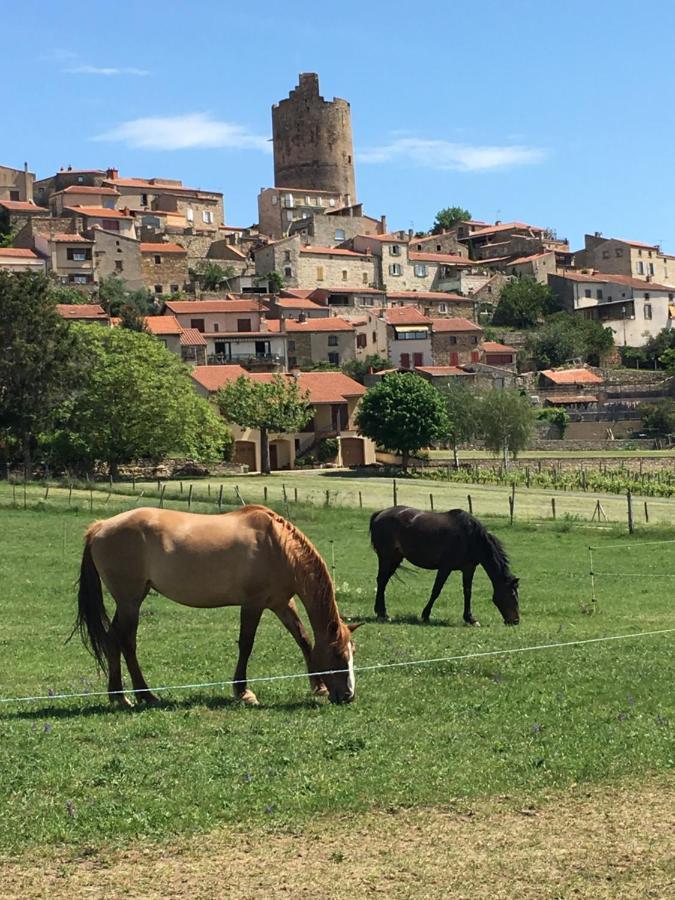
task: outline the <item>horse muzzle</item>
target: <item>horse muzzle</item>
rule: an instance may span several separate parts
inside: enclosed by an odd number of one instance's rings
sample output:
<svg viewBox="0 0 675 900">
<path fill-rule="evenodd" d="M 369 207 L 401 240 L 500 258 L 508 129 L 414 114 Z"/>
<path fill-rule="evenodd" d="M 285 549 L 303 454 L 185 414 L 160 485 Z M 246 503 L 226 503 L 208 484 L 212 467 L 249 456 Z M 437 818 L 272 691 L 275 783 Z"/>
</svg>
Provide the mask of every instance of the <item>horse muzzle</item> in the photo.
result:
<svg viewBox="0 0 675 900">
<path fill-rule="evenodd" d="M 355 697 L 355 692 L 348 692 L 344 693 L 329 693 L 329 699 L 331 703 L 342 705 L 351 703 Z"/>
</svg>

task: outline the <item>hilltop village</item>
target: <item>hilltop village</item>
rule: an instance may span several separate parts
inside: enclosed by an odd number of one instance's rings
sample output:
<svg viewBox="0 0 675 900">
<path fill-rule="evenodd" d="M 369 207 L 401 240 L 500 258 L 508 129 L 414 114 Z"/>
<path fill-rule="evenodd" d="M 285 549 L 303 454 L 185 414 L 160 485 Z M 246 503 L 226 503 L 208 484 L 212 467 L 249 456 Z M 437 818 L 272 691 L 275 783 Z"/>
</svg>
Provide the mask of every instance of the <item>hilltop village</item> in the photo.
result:
<svg viewBox="0 0 675 900">
<path fill-rule="evenodd" d="M 125 325 L 111 297 L 126 297 L 142 319 L 143 328 L 191 368 L 195 391 L 209 397 L 240 376 L 267 382 L 277 373 L 293 376 L 312 401 L 315 416 L 303 432 L 274 439 L 271 468 L 290 468 L 326 434 L 339 438 L 339 463 L 360 466 L 375 462 L 375 444 L 356 432 L 354 411 L 364 392 L 388 371 L 410 371 L 438 386 L 460 379 L 467 385 L 521 388 L 537 405 L 561 408 L 578 420 L 578 439 L 615 439 L 636 429 L 616 422 L 617 409 L 629 420 L 643 398 L 661 392 L 630 377 L 640 365 L 656 368 L 675 315 L 675 257 L 656 245 L 589 232 L 578 250 L 551 228 L 518 221 L 489 222 L 440 214 L 429 233 L 392 230 L 383 211 L 364 210 L 357 193 L 349 102 L 321 97 L 317 74 L 305 73 L 287 98 L 272 106 L 274 185 L 259 190 L 257 224 L 244 227 L 227 223 L 222 192 L 185 186 L 179 179 L 109 169 L 64 169 L 40 179 L 27 168 L 0 167 L 0 271 L 45 273 L 59 290 L 58 313 L 66 319 L 111 328 Z M 562 360 L 532 340 L 531 326 L 540 325 L 536 305 L 558 313 L 559 328 L 578 320 L 600 324 L 612 338 L 595 347 L 576 343 Z M 255 471 L 261 464 L 259 434 L 241 428 L 235 435 L 235 459 Z"/>
</svg>

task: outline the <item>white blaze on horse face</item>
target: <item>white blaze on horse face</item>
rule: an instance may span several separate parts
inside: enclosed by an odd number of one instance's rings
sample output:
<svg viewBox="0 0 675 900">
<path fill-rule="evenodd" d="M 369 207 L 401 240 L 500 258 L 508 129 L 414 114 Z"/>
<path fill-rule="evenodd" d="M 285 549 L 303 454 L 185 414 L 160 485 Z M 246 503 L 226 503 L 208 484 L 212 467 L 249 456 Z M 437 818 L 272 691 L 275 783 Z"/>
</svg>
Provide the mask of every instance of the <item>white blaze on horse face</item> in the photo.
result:
<svg viewBox="0 0 675 900">
<path fill-rule="evenodd" d="M 348 670 L 347 685 L 350 696 L 354 696 L 355 690 L 355 679 L 353 655 L 353 649 L 350 642 L 348 646 L 349 657 L 348 660 Z"/>
</svg>

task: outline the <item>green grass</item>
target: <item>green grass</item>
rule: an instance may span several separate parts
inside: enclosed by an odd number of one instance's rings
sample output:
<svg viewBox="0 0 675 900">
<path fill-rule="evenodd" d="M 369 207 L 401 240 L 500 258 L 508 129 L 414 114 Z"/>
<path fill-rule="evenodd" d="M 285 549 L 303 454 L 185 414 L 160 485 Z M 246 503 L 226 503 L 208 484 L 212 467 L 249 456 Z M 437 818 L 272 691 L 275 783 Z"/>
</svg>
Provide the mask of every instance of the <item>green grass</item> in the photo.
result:
<svg viewBox="0 0 675 900">
<path fill-rule="evenodd" d="M 0 705 L 0 799 L 0 853 L 67 842 L 80 848 L 166 840 L 233 822 L 239 827 L 292 827 L 318 813 L 453 802 L 453 798 L 505 795 L 521 799 L 576 784 L 664 771 L 673 766 L 673 635 L 357 673 L 357 702 L 346 708 L 313 702 L 305 679 L 260 684 L 255 688 L 263 705 L 255 710 L 232 705 L 229 688 L 168 693 L 163 708 L 115 713 L 97 699 Z M 392 582 L 388 594 L 392 624 L 369 623 L 358 632 L 357 667 L 673 627 L 672 579 L 600 576 L 597 609 L 591 610 L 587 546 L 597 545 L 596 570 L 662 575 L 673 572 L 674 544 L 643 544 L 618 532 L 519 524 L 487 519 L 508 547 L 521 582 L 522 625 L 507 630 L 490 600 L 489 584 L 482 572 L 476 577 L 474 609 L 483 627 L 469 630 L 461 625 L 461 587 L 455 574 L 435 607 L 434 627 L 414 623 L 430 592 L 433 574 L 413 571 Z M 91 659 L 77 641 L 64 645 L 75 615 L 74 583 L 82 550 L 81 535 L 91 518 L 109 515 L 129 504 L 125 498 L 96 496 L 92 517 L 87 510 L 0 510 L 2 609 L 0 664 L 2 697 L 104 688 Z M 139 636 L 139 656 L 150 685 L 190 683 L 232 678 L 239 611 L 186 609 L 153 595 L 146 600 Z M 295 522 L 311 536 L 330 564 L 334 553 L 340 606 L 344 616 L 371 617 L 376 563 L 368 542 L 366 510 L 299 507 L 293 509 Z M 303 671 L 299 650 L 271 614 L 264 615 L 249 671 L 250 677 Z M 675 539 L 675 530 L 653 530 L 643 540 Z"/>
<path fill-rule="evenodd" d="M 658 458 L 675 456 L 675 448 L 660 450 L 641 449 L 595 450 L 562 450 L 558 451 L 548 450 L 531 450 L 523 451 L 519 454 L 518 459 L 545 459 L 549 458 L 562 459 L 602 459 L 609 458 L 613 459 Z M 493 454 L 484 450 L 463 450 L 459 452 L 460 459 L 492 459 L 498 464 L 500 460 Z M 439 459 L 452 459 L 452 454 L 447 450 L 429 450 L 430 458 Z"/>
</svg>

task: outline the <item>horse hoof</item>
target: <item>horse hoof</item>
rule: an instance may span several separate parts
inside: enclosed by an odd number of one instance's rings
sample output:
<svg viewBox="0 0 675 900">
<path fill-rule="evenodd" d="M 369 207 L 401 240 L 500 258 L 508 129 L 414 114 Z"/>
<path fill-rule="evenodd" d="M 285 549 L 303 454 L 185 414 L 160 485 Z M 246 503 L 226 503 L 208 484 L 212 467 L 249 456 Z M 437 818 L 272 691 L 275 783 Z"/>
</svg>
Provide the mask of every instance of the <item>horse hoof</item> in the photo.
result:
<svg viewBox="0 0 675 900">
<path fill-rule="evenodd" d="M 378 615 L 377 618 L 377 622 L 380 623 L 387 623 L 391 622 L 391 617 L 385 614 L 386 615 Z"/>
<path fill-rule="evenodd" d="M 124 695 L 117 695 L 110 698 L 110 702 L 112 706 L 117 708 L 121 710 L 128 709 L 132 709 L 133 705 L 131 701 Z"/>
<path fill-rule="evenodd" d="M 152 693 L 142 691 L 137 693 L 137 697 L 138 701 L 146 705 L 151 706 L 156 706 L 161 703 L 160 699 Z"/>
<path fill-rule="evenodd" d="M 474 621 L 470 621 L 466 622 L 465 620 L 465 625 L 468 627 L 480 627 L 480 623 L 476 620 L 472 620 Z"/>
<path fill-rule="evenodd" d="M 236 700 L 244 705 L 251 706 L 260 706 L 259 702 L 256 696 L 252 691 L 247 689 L 247 690 L 240 694 L 235 697 Z"/>
</svg>

